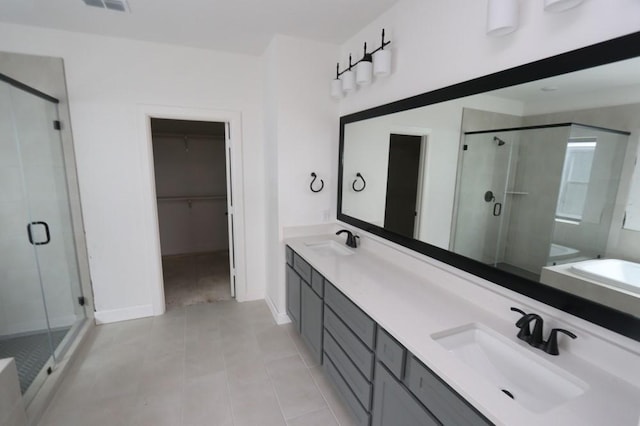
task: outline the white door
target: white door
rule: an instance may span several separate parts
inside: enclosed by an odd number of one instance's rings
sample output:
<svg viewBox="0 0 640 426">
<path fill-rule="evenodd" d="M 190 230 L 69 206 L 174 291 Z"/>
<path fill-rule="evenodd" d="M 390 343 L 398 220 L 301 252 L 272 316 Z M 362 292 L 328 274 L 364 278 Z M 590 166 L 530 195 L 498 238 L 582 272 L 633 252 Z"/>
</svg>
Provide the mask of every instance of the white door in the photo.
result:
<svg viewBox="0 0 640 426">
<path fill-rule="evenodd" d="M 225 121 L 225 143 L 227 183 L 227 208 L 229 248 L 230 276 L 230 287 L 231 295 L 234 299 L 236 296 L 236 272 L 234 242 L 234 198 L 232 180 L 232 160 L 230 123 Z"/>
</svg>

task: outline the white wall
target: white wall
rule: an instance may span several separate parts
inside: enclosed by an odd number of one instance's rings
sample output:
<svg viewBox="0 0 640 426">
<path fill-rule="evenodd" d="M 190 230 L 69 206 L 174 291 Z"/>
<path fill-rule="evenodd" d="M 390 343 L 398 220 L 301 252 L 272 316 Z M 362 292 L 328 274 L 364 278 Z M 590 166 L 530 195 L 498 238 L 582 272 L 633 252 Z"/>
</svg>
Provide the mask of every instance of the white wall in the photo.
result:
<svg viewBox="0 0 640 426">
<path fill-rule="evenodd" d="M 150 160 L 140 121 L 142 105 L 171 106 L 240 112 L 242 119 L 243 166 L 245 171 L 244 184 L 247 285 L 244 299 L 258 299 L 264 297 L 265 282 L 264 177 L 261 58 L 166 45 L 6 24 L 0 25 L 0 50 L 60 57 L 64 58 L 87 240 L 95 300 L 96 311 L 110 314 L 112 318 L 125 318 L 152 314 L 152 289 L 157 286 L 155 271 L 160 259 L 150 258 L 157 230 L 153 220 L 155 207 L 147 201 L 152 189 L 152 182 L 146 173 Z"/>
<path fill-rule="evenodd" d="M 268 226 L 267 233 L 268 237 L 266 257 L 269 266 L 267 300 L 278 321 L 286 321 L 283 229 L 287 227 L 327 223 L 335 219 L 338 147 L 338 105 L 329 96 L 329 82 L 326 71 L 329 64 L 333 63 L 338 55 L 337 46 L 277 35 L 272 41 L 264 55 L 265 67 L 265 127 L 267 166 L 265 177 L 267 182 Z M 324 181 L 324 189 L 318 193 L 312 193 L 309 188 L 311 171 Z"/>
<path fill-rule="evenodd" d="M 344 133 L 343 171 L 342 192 L 342 213 L 381 227 L 384 226 L 386 199 L 390 125 L 384 117 L 360 121 L 346 125 Z M 353 190 L 353 182 L 357 179 L 356 189 L 362 189 L 363 181 L 356 177 L 359 172 L 366 182 L 366 187 L 358 192 Z"/>
<path fill-rule="evenodd" d="M 347 96 L 341 103 L 341 114 L 354 112 L 467 80 L 640 30 L 640 3 L 636 0 L 588 0 L 578 7 L 563 13 L 544 13 L 542 0 L 520 0 L 520 27 L 516 32 L 504 37 L 493 38 L 485 35 L 486 1 L 454 0 L 443 1 L 401 0 L 398 4 L 368 25 L 342 46 L 340 59 L 343 67 L 350 51 L 356 56 L 365 41 L 371 46 L 379 44 L 380 30 L 385 27 L 394 54 L 393 73 L 389 78 L 376 80 L 372 85 Z"/>
<path fill-rule="evenodd" d="M 162 255 L 169 255 L 195 253 L 228 249 L 227 203 L 225 138 L 197 136 L 188 138 L 185 145 L 185 140 L 181 137 L 166 135 L 153 135 L 153 150 L 156 190 L 158 201 L 158 216 Z M 216 199 L 201 199 L 195 198 L 190 201 L 186 197 L 216 196 Z M 167 197 L 180 197 L 184 199 L 167 199 Z"/>
</svg>

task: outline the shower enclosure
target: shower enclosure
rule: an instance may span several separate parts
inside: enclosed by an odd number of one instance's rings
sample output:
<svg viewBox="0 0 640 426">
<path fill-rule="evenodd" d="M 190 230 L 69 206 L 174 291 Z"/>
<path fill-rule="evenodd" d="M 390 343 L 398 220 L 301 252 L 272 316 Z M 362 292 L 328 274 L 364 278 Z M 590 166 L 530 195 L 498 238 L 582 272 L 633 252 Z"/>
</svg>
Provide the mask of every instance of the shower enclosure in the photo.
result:
<svg viewBox="0 0 640 426">
<path fill-rule="evenodd" d="M 451 241 L 453 251 L 482 262 L 538 281 L 543 266 L 594 258 L 604 255 L 611 225 L 614 206 L 628 139 L 628 133 L 576 124 L 559 124 L 501 130 L 491 130 L 465 133 L 456 191 L 457 204 Z"/>
<path fill-rule="evenodd" d="M 15 357 L 25 402 L 29 402 L 64 353 L 85 319 L 78 263 L 75 244 L 65 161 L 59 128 L 57 100 L 10 78 L 0 73 L 0 330 L 0 358 Z"/>
</svg>

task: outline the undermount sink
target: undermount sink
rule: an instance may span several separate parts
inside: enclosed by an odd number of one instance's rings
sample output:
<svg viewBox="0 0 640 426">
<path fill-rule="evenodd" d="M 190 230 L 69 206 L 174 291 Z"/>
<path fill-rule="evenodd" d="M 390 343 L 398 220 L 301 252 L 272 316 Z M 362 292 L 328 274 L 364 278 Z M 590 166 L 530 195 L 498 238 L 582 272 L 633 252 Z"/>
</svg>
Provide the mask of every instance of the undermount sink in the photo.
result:
<svg viewBox="0 0 640 426">
<path fill-rule="evenodd" d="M 505 395 L 532 412 L 545 412 L 583 394 L 589 386 L 579 379 L 542 358 L 527 348 L 522 347 L 494 331 L 480 324 L 469 324 L 457 328 L 433 334 L 432 338 L 451 353 L 496 387 L 496 392 L 502 391 Z"/>
<path fill-rule="evenodd" d="M 353 251 L 344 245 L 337 242 L 333 240 L 322 240 L 324 241 L 310 242 L 305 243 L 305 245 L 318 254 L 322 256 L 343 256 L 352 255 Z"/>
</svg>

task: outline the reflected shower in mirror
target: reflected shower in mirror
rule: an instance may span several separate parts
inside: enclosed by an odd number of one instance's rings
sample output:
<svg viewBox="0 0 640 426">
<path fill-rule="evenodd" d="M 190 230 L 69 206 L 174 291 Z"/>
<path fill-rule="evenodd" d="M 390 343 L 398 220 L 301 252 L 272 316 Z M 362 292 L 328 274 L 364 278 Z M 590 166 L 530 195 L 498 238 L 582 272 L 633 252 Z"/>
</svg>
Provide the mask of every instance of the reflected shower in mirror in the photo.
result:
<svg viewBox="0 0 640 426">
<path fill-rule="evenodd" d="M 450 250 L 465 256 L 513 273 L 538 281 L 544 267 L 599 258 L 605 254 L 629 133 L 574 124 L 562 124 L 502 130 L 498 129 L 465 133 L 459 166 L 460 170 L 456 191 L 456 209 L 453 223 Z M 488 192 L 494 194 L 489 200 L 484 196 Z"/>
</svg>

